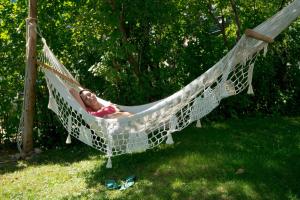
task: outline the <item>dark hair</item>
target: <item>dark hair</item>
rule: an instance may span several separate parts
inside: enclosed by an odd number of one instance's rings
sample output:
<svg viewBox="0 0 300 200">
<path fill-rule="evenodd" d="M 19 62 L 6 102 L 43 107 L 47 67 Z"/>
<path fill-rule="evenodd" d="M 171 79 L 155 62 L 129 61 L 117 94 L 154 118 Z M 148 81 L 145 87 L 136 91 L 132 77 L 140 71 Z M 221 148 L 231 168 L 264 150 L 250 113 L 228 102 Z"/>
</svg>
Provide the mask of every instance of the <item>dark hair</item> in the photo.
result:
<svg viewBox="0 0 300 200">
<path fill-rule="evenodd" d="M 85 91 L 92 92 L 88 89 L 83 89 L 79 91 L 79 95 L 81 96 L 81 94 Z"/>
</svg>

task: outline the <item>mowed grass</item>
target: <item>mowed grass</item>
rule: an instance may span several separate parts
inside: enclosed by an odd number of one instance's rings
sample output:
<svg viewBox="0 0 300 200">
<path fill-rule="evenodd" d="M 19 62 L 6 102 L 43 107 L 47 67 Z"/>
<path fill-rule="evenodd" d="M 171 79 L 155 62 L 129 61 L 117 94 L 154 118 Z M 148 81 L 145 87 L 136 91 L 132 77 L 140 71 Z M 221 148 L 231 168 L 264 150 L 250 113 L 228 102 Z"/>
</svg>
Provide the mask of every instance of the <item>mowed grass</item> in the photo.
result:
<svg viewBox="0 0 300 200">
<path fill-rule="evenodd" d="M 20 161 L 16 163 L 0 164 L 0 199 L 133 199 L 243 199 L 276 199 L 280 200 L 287 199 L 295 200 L 300 198 L 300 117 L 289 118 L 284 117 L 234 119 L 210 123 L 199 129 L 191 126 L 173 135 L 175 143 L 171 145 L 164 144 L 157 148 L 138 154 L 124 155 L 113 158 L 113 169 L 105 169 L 106 158 L 94 149 L 83 144 L 79 145 L 71 145 L 61 149 L 46 151 L 29 161 Z M 121 180 L 130 175 L 136 175 L 138 179 L 134 186 L 124 191 L 106 189 L 104 182 L 109 179 Z"/>
</svg>

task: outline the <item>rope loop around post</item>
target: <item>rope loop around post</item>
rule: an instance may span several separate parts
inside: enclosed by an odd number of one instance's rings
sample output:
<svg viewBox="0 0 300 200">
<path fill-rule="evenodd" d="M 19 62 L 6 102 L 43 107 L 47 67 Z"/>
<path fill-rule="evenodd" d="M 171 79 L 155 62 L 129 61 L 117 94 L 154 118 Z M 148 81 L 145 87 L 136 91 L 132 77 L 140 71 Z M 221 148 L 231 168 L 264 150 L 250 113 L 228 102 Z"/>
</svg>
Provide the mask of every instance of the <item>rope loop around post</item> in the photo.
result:
<svg viewBox="0 0 300 200">
<path fill-rule="evenodd" d="M 27 22 L 32 22 L 33 21 L 37 22 L 37 18 L 29 17 L 25 19 Z"/>
</svg>

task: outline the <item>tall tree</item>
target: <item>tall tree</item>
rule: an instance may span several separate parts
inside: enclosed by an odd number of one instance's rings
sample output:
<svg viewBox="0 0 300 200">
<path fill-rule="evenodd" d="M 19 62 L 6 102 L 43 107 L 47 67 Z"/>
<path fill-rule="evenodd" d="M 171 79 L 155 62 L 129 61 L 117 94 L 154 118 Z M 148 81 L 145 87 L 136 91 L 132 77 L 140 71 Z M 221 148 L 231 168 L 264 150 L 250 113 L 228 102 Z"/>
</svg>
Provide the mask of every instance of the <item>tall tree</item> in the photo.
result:
<svg viewBox="0 0 300 200">
<path fill-rule="evenodd" d="M 32 139 L 33 131 L 33 121 L 35 101 L 35 86 L 37 73 L 36 64 L 36 43 L 37 35 L 36 31 L 37 11 L 37 0 L 29 0 L 29 15 L 27 21 L 27 31 L 28 29 L 27 44 L 28 46 L 26 58 L 27 60 L 27 64 L 25 76 L 26 80 L 25 81 L 25 95 L 23 113 L 24 111 L 23 145 L 23 152 L 25 155 L 30 153 L 33 149 L 33 137 Z"/>
</svg>

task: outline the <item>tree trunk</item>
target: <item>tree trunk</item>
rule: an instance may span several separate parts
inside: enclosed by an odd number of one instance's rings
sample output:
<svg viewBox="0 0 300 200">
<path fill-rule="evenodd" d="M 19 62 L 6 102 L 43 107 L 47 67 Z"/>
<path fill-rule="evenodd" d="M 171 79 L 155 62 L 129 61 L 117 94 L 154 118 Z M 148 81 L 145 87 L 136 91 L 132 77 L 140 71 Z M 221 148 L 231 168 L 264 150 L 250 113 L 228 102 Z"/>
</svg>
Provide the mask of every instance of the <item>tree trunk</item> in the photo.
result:
<svg viewBox="0 0 300 200">
<path fill-rule="evenodd" d="M 239 17 L 237 10 L 237 9 L 236 5 L 235 0 L 230 0 L 232 9 L 235 17 L 235 21 L 237 28 L 237 33 L 236 31 L 237 37 L 237 41 L 240 39 L 241 35 L 241 27 Z"/>
<path fill-rule="evenodd" d="M 27 47 L 26 60 L 25 81 L 25 85 L 24 112 L 23 147 L 23 154 L 26 155 L 32 152 L 33 148 L 33 140 L 32 136 L 33 128 L 33 121 L 35 101 L 35 86 L 37 73 L 36 64 L 36 41 L 37 37 L 36 30 L 37 8 L 37 0 L 29 0 L 29 17 L 27 20 L 27 29 L 28 33 L 27 40 Z"/>
<path fill-rule="evenodd" d="M 208 8 L 209 13 L 215 22 L 215 23 L 221 31 L 223 38 L 224 45 L 228 48 L 229 47 L 228 45 L 226 33 L 226 25 L 224 20 L 224 16 L 222 14 L 221 19 L 221 24 L 219 21 L 218 17 L 214 15 L 212 5 L 211 1 L 210 3 L 209 1 Z"/>
<path fill-rule="evenodd" d="M 128 42 L 128 30 L 126 30 L 125 21 L 124 11 L 124 7 L 122 3 L 122 8 L 120 12 L 119 19 L 119 29 L 122 34 L 122 42 L 125 46 Z M 135 74 L 137 78 L 140 73 L 139 67 L 138 66 L 138 62 L 135 58 L 131 52 L 126 51 L 127 60 L 131 66 L 132 66 L 134 70 L 134 74 Z M 116 5 L 115 0 L 109 0 L 109 2 L 111 5 L 113 11 L 116 12 Z"/>
</svg>

